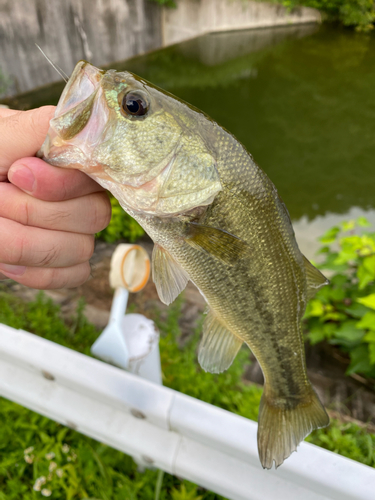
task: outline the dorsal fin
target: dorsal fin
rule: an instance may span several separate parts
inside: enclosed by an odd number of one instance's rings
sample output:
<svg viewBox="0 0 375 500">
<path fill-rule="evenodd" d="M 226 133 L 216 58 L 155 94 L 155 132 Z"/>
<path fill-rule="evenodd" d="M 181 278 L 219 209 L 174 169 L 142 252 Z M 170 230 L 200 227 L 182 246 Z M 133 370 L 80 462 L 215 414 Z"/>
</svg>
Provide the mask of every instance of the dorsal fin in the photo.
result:
<svg viewBox="0 0 375 500">
<path fill-rule="evenodd" d="M 307 300 L 310 300 L 320 288 L 328 284 L 329 284 L 329 280 L 316 268 L 312 265 L 310 261 L 304 256 L 303 257 L 306 275 L 307 285 Z"/>
<path fill-rule="evenodd" d="M 199 347 L 198 360 L 202 368 L 206 371 L 213 373 L 220 373 L 226 370 L 230 366 L 241 347 L 243 341 L 228 330 L 219 320 L 210 309 L 203 325 L 203 337 Z"/>
<path fill-rule="evenodd" d="M 178 295 L 184 290 L 189 279 L 187 274 L 171 256 L 166 250 L 155 243 L 152 258 L 152 277 L 157 289 L 160 300 L 164 303 L 168 305 L 173 302 Z"/>
</svg>

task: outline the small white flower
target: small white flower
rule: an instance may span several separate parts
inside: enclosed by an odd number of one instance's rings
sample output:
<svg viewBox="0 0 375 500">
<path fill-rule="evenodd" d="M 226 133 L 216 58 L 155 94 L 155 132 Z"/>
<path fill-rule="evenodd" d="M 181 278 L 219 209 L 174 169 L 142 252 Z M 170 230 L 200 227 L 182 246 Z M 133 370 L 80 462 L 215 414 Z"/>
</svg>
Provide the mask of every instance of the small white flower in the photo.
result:
<svg viewBox="0 0 375 500">
<path fill-rule="evenodd" d="M 29 464 L 32 464 L 34 459 L 34 455 L 25 455 L 24 457 L 25 461 Z"/>
<path fill-rule="evenodd" d="M 75 461 L 77 458 L 76 452 L 75 454 L 73 451 L 71 457 L 72 455 L 72 461 Z"/>
<path fill-rule="evenodd" d="M 49 472 L 53 472 L 57 467 L 57 463 L 53 461 L 51 461 L 49 465 Z"/>
<path fill-rule="evenodd" d="M 46 479 L 45 476 L 40 476 L 42 477 L 37 478 L 33 487 L 34 490 L 37 491 L 41 491 L 41 489 L 42 485 L 46 483 Z"/>
<path fill-rule="evenodd" d="M 68 456 L 67 459 L 68 462 L 71 462 L 72 460 L 70 456 Z"/>
<path fill-rule="evenodd" d="M 46 488 L 45 488 L 41 490 L 41 494 L 46 497 L 47 497 L 51 496 L 52 492 L 52 491 Z"/>
<path fill-rule="evenodd" d="M 34 448 L 35 447 L 32 446 L 28 447 L 28 448 L 24 450 L 24 454 L 26 455 L 31 453 L 34 449 Z"/>
<path fill-rule="evenodd" d="M 68 453 L 70 449 L 69 445 L 65 443 L 64 443 L 62 447 L 63 454 L 64 453 Z"/>
<path fill-rule="evenodd" d="M 62 477 L 64 472 L 63 469 L 60 468 L 56 470 L 56 475 L 60 478 Z"/>
<path fill-rule="evenodd" d="M 47 453 L 45 456 L 46 459 L 49 460 L 53 460 L 51 459 L 55 458 L 55 453 L 53 452 L 49 452 L 51 453 Z"/>
</svg>

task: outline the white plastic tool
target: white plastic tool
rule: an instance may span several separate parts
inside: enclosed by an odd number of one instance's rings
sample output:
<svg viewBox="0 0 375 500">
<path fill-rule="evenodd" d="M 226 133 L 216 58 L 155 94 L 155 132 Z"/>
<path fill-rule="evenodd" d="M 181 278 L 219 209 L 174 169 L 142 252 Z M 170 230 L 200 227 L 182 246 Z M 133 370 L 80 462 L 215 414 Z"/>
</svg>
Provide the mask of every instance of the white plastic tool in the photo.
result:
<svg viewBox="0 0 375 500">
<path fill-rule="evenodd" d="M 153 322 L 140 314 L 125 314 L 129 292 L 135 293 L 141 290 L 147 283 L 150 272 L 150 262 L 147 252 L 139 245 L 120 244 L 116 249 L 111 259 L 110 284 L 115 290 L 111 311 L 110 320 L 107 326 L 91 348 L 92 354 L 110 363 L 127 370 L 153 382 L 161 384 L 161 374 L 159 348 L 159 334 Z"/>
</svg>

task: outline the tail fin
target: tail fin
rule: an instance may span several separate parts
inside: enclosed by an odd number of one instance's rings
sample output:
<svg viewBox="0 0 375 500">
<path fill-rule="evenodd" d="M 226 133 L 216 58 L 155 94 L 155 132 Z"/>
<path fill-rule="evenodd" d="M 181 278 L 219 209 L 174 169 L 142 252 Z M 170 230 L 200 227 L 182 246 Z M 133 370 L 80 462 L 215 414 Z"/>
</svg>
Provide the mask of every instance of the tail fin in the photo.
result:
<svg viewBox="0 0 375 500">
<path fill-rule="evenodd" d="M 285 459 L 289 457 L 292 452 L 296 450 L 299 443 L 311 432 L 315 429 L 327 426 L 329 423 L 329 418 L 314 389 L 310 386 L 305 397 L 295 406 L 291 408 L 290 405 L 272 404 L 272 399 L 267 397 L 265 388 L 260 404 L 258 424 L 258 447 L 259 457 L 263 468 L 271 469 L 274 461 L 276 468 L 282 464 Z"/>
</svg>

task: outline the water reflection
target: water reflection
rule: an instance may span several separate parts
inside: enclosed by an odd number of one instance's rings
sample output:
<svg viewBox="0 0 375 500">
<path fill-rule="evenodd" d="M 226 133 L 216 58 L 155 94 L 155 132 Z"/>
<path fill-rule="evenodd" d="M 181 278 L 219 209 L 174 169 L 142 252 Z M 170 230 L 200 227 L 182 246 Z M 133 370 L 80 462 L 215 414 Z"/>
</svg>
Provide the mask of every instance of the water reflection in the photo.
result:
<svg viewBox="0 0 375 500">
<path fill-rule="evenodd" d="M 298 39 L 312 34 L 318 30 L 318 24 L 301 24 L 303 25 L 285 26 L 259 29 L 255 30 L 248 30 L 212 33 L 205 36 L 200 37 L 179 45 L 180 52 L 187 58 L 197 60 L 207 66 L 214 66 L 246 55 L 255 52 L 277 45 L 287 39 Z"/>
<path fill-rule="evenodd" d="M 143 76 L 154 83 L 175 93 L 180 97 L 188 89 L 198 89 L 202 91 L 212 88 L 229 88 L 237 81 L 250 79 L 257 76 L 256 63 L 270 50 L 285 41 L 298 39 L 311 35 L 319 29 L 318 24 L 307 24 L 296 26 L 286 26 L 260 29 L 213 33 L 143 56 L 115 64 L 117 70 L 128 70 Z"/>
</svg>

